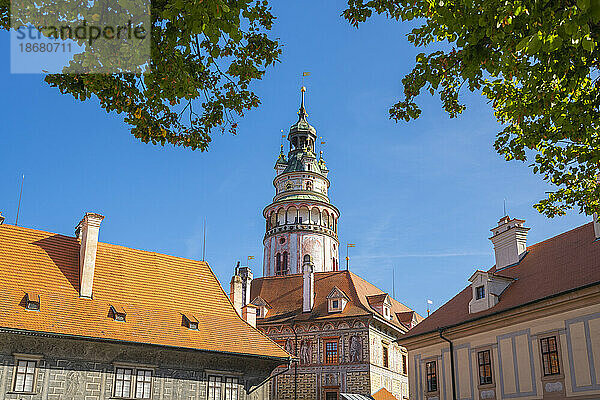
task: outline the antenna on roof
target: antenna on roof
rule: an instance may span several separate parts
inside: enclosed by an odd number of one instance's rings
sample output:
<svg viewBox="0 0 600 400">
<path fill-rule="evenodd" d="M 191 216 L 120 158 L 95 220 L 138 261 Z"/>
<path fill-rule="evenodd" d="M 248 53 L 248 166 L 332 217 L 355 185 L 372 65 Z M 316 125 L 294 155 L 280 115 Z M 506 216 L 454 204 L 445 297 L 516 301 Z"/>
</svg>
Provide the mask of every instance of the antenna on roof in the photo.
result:
<svg viewBox="0 0 600 400">
<path fill-rule="evenodd" d="M 393 265 L 392 268 L 393 277 L 392 281 L 393 287 L 393 296 L 391 296 L 395 299 L 396 298 L 395 295 L 395 265 Z"/>
<path fill-rule="evenodd" d="M 206 241 L 206 217 L 204 218 L 203 231 L 203 244 L 202 257 L 202 261 L 205 261 L 205 257 Z"/>
<path fill-rule="evenodd" d="M 20 209 L 21 200 L 23 187 L 24 179 L 24 173 L 22 176 L 22 180 L 20 190 L 19 198 L 18 202 L 18 206 L 16 216 L 15 226 L 18 226 L 18 222 Z"/>
<path fill-rule="evenodd" d="M 507 216 L 506 203 L 506 198 L 504 198 L 503 205 L 503 216 Z"/>
</svg>

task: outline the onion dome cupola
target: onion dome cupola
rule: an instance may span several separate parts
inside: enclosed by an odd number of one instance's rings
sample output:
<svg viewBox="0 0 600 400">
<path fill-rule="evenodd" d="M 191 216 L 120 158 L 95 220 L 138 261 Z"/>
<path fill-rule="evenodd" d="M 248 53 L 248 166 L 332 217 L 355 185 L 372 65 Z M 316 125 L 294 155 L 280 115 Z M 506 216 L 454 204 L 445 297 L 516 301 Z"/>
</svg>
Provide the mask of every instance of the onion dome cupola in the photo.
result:
<svg viewBox="0 0 600 400">
<path fill-rule="evenodd" d="M 301 104 L 298 113 L 298 121 L 291 126 L 287 137 L 290 148 L 286 158 L 282 145 L 281 151 L 275 164 L 276 176 L 273 181 L 276 191 L 273 202 L 264 209 L 263 213 L 266 220 L 266 231 L 264 239 L 264 276 L 284 275 L 302 272 L 302 260 L 305 255 L 310 255 L 315 265 L 315 271 L 334 271 L 339 269 L 339 244 L 337 234 L 337 222 L 340 215 L 339 210 L 331 204 L 328 195 L 330 183 L 327 168 L 321 151 L 318 160 L 315 148 L 315 143 L 317 138 L 316 129 L 308 123 L 305 105 L 305 96 L 306 88 L 301 88 Z"/>
</svg>

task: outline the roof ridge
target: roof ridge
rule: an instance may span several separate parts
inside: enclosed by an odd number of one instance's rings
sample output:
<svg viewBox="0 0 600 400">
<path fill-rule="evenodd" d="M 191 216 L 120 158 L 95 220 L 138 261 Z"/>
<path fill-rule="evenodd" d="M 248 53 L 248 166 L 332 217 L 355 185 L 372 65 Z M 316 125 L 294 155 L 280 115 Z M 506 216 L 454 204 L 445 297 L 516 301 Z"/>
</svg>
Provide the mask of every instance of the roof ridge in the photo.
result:
<svg viewBox="0 0 600 400">
<path fill-rule="evenodd" d="M 164 256 L 187 261 L 190 261 L 207 265 L 209 264 L 205 261 L 197 260 L 190 258 L 183 257 L 170 254 L 162 253 L 154 251 L 130 247 L 124 245 L 98 241 L 98 244 L 104 246 L 124 249 L 156 255 Z M 33 228 L 14 225 L 8 224 L 1 224 L 0 228 L 8 227 L 10 229 L 14 229 L 52 235 L 61 237 L 67 239 L 78 240 L 75 236 L 71 236 L 59 233 Z"/>
<path fill-rule="evenodd" d="M 546 239 L 542 241 L 535 243 L 531 245 L 526 248 L 528 250 L 531 248 L 536 247 L 540 245 L 571 233 L 577 230 L 582 229 L 588 225 L 594 224 L 592 223 L 594 222 L 589 222 L 571 229 L 554 236 Z"/>
</svg>

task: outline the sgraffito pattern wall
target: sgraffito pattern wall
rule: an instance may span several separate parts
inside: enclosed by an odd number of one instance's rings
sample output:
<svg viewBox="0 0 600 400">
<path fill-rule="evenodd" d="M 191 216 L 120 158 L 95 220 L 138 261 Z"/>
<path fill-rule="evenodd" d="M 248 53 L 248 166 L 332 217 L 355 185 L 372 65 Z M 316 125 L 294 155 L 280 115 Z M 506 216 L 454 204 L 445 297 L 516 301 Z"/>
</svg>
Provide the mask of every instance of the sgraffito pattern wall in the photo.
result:
<svg viewBox="0 0 600 400">
<path fill-rule="evenodd" d="M 114 384 L 115 366 L 124 364 L 148 368 L 153 371 L 152 384 L 152 398 L 165 400 L 202 399 L 206 398 L 206 381 L 209 374 L 237 377 L 240 383 L 238 389 L 240 400 L 247 399 L 243 385 L 254 385 L 266 378 L 274 366 L 272 361 L 255 359 L 251 360 L 245 357 L 186 351 L 179 351 L 144 345 L 116 344 L 79 340 L 0 333 L 0 400 L 20 400 L 25 398 L 33 400 L 102 400 L 112 398 Z M 15 354 L 26 354 L 39 357 L 33 394 L 12 393 L 15 370 Z M 266 397 L 253 394 L 252 399 L 261 400 Z"/>
</svg>

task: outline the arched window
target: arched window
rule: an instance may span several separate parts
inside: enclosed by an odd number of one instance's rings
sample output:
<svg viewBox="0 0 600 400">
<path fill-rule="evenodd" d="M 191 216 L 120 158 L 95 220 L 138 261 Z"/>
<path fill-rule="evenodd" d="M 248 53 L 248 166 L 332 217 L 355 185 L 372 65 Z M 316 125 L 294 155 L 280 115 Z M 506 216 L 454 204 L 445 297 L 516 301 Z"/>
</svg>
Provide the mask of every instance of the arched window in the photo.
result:
<svg viewBox="0 0 600 400">
<path fill-rule="evenodd" d="M 281 274 L 283 275 L 287 275 L 289 271 L 288 270 L 288 253 L 287 251 L 283 253 L 283 262 Z"/>
<path fill-rule="evenodd" d="M 312 190 L 313 188 L 312 181 L 307 181 L 306 184 L 306 190 Z"/>
<path fill-rule="evenodd" d="M 277 253 L 276 256 L 276 267 L 275 271 L 276 275 L 281 275 L 282 273 L 282 258 L 280 253 Z"/>
<path fill-rule="evenodd" d="M 333 271 L 337 271 L 339 270 L 339 266 L 336 259 L 334 257 L 333 260 Z"/>
</svg>

